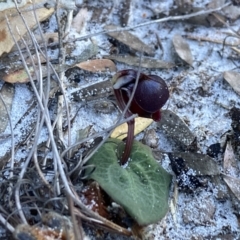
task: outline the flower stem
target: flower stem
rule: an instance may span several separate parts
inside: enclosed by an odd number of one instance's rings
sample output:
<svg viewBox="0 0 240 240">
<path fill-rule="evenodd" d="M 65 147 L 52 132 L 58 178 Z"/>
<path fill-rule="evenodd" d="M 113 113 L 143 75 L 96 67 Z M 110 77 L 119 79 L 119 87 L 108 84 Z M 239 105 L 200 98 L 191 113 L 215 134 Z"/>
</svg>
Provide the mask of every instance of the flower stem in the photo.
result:
<svg viewBox="0 0 240 240">
<path fill-rule="evenodd" d="M 127 163 L 125 162 L 127 162 L 130 155 L 133 143 L 134 135 L 134 124 L 135 120 L 134 119 L 132 120 L 127 122 L 128 126 L 128 131 L 126 140 L 125 144 L 125 148 L 123 154 L 121 158 L 121 160 L 120 164 L 123 165 Z"/>
</svg>

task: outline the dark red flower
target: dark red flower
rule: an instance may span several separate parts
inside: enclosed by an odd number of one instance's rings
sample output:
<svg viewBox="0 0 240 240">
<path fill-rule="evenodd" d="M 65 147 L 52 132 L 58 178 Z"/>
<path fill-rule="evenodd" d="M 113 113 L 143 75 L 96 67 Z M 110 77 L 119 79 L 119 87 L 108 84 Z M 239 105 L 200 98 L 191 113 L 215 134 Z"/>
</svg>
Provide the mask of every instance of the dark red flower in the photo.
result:
<svg viewBox="0 0 240 240">
<path fill-rule="evenodd" d="M 127 112 L 126 113 L 125 117 L 128 117 L 133 114 L 138 114 L 138 116 L 147 118 L 151 118 L 156 121 L 158 121 L 161 119 L 161 115 L 160 110 L 169 98 L 169 91 L 167 85 L 163 79 L 156 75 L 146 75 L 140 72 L 136 90 L 134 94 L 133 99 Z M 137 80 L 138 72 L 131 69 L 119 71 L 115 74 L 112 79 L 113 87 L 119 108 L 123 111 L 125 108 L 133 92 L 136 81 Z M 121 164 L 125 164 L 128 159 L 130 153 L 133 140 L 134 132 L 134 120 L 128 122 L 128 135 L 126 141 L 126 145 Z"/>
</svg>

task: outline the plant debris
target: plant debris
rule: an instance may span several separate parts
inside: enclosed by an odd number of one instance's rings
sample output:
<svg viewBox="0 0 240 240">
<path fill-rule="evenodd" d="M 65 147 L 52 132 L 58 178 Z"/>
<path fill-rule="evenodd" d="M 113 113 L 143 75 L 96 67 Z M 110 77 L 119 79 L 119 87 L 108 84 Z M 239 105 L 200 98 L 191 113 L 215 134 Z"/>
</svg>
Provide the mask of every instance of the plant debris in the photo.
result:
<svg viewBox="0 0 240 240">
<path fill-rule="evenodd" d="M 226 71 L 228 72 L 224 72 L 224 78 L 232 87 L 240 96 L 240 80 L 239 82 L 240 77 L 240 73 L 232 71 Z"/>
<path fill-rule="evenodd" d="M 13 98 L 14 96 L 14 86 L 10 84 L 5 83 L 2 87 L 0 91 L 1 98 L 0 105 L 0 123 L 1 121 L 0 130 L 0 134 L 4 132 L 7 126 L 9 121 L 9 117 L 8 113 L 12 112 L 11 111 Z"/>
<path fill-rule="evenodd" d="M 174 66 L 174 64 L 169 62 L 164 62 L 166 61 L 159 60 L 152 58 L 146 57 L 142 57 L 141 60 L 141 66 L 145 68 L 160 69 L 166 69 L 173 68 Z M 125 63 L 131 66 L 138 66 L 139 64 L 139 57 L 136 57 L 128 55 L 105 55 L 104 57 L 109 59 L 124 63 Z"/>
<path fill-rule="evenodd" d="M 240 236 L 239 211 L 240 109 L 238 77 L 239 53 L 239 1 L 198 0 L 152 1 L 72 1 L 14 1 L 7 0 L 0 2 L 0 84 L 3 100 L 1 104 L 0 166 L 1 170 L 0 179 L 0 239 L 24 238 L 35 239 L 59 238 L 125 240 L 132 238 L 147 239 L 227 239 L 238 240 Z M 169 99 L 163 110 L 154 116 L 161 122 L 144 122 L 136 117 L 141 111 L 131 116 L 126 115 L 123 108 L 118 109 L 114 91 L 121 85 L 124 105 L 131 95 L 123 96 L 133 90 L 132 79 L 122 79 L 113 87 L 111 81 L 115 72 L 123 72 L 130 69 L 136 74 L 143 73 L 147 76 L 157 76 L 164 80 L 169 91 Z M 136 118 L 136 134 L 132 153 L 124 166 L 118 163 L 126 145 L 124 124 Z M 160 102 L 151 95 L 143 98 L 146 113 Z M 144 88 L 148 88 L 149 83 L 144 82 Z M 109 139 L 110 135 L 120 139 Z M 151 105 L 145 104 L 151 100 Z"/>
<path fill-rule="evenodd" d="M 190 65 L 190 67 L 193 63 L 193 59 L 191 51 L 189 46 L 187 42 L 183 37 L 179 35 L 175 35 L 173 38 L 173 43 L 175 50 L 180 58 Z"/>
<path fill-rule="evenodd" d="M 147 55 L 152 56 L 154 55 L 154 49 L 151 47 L 145 44 L 144 42 L 134 35 L 126 31 L 117 31 L 113 32 L 109 31 L 107 34 L 128 46 L 129 47 L 137 51 L 146 53 Z M 104 28 L 107 30 L 116 30 L 117 28 L 118 27 L 113 25 L 109 25 Z"/>
</svg>

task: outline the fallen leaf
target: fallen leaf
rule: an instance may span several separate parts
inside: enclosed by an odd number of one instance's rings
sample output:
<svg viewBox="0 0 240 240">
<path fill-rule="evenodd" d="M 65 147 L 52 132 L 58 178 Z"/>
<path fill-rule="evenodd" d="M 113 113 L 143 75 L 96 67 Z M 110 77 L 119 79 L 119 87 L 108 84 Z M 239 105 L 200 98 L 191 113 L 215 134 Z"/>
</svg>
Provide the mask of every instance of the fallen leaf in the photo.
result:
<svg viewBox="0 0 240 240">
<path fill-rule="evenodd" d="M 117 203 L 121 205 L 130 216 L 140 225 L 145 225 L 159 221 L 165 216 L 168 210 L 168 205 L 169 189 L 171 182 L 171 175 L 165 171 L 153 157 L 150 148 L 136 141 L 133 144 L 129 162 L 127 166 L 123 167 L 119 165 L 118 159 L 117 155 L 123 151 L 124 147 L 124 143 L 120 140 L 110 138 L 95 154 L 87 163 L 88 164 L 95 165 L 95 171 L 90 176 L 90 178 L 98 182 L 103 190 Z M 90 174 L 87 171 L 86 174 Z"/>
<path fill-rule="evenodd" d="M 191 145 L 194 141 L 196 137 L 194 135 L 190 130 L 186 124 L 173 112 L 169 110 L 162 110 L 161 113 L 161 119 L 157 124 L 158 128 L 163 132 L 170 138 L 178 143 L 182 144 L 186 147 Z"/>
<path fill-rule="evenodd" d="M 152 58 L 146 57 L 142 57 L 141 60 L 141 67 L 145 68 L 149 68 L 166 69 L 172 68 L 176 65 L 170 62 L 166 62 L 161 60 L 159 60 Z M 115 60 L 119 62 L 125 63 L 131 66 L 139 66 L 140 60 L 140 59 L 141 58 L 128 55 L 107 55 L 103 57 L 110 59 Z"/>
<path fill-rule="evenodd" d="M 24 69 L 20 69 L 13 72 L 10 68 L 6 74 L 6 72 L 1 74 L 1 79 L 5 81 L 5 82 L 14 83 L 24 83 L 29 82 L 29 78 L 27 73 Z M 97 52 L 98 47 L 94 44 L 89 44 L 84 50 L 77 58 L 76 56 L 76 60 L 81 61 L 85 61 L 96 54 Z M 46 65 L 42 65 L 41 67 L 41 71 L 42 77 L 44 77 L 48 76 L 50 70 L 50 74 L 54 73 L 54 72 L 51 68 L 49 69 Z M 65 71 L 66 69 L 70 70 L 69 66 L 68 65 L 62 66 L 58 64 L 53 64 L 55 71 L 58 72 Z M 33 67 L 29 66 L 28 70 L 33 80 L 37 80 L 38 76 L 35 72 Z"/>
<path fill-rule="evenodd" d="M 185 152 L 172 152 L 167 154 L 171 162 L 172 169 L 176 176 L 176 180 L 180 189 L 189 192 L 194 192 L 197 188 L 202 187 L 206 187 L 206 180 L 205 176 L 219 176 L 220 172 L 218 164 L 211 158 L 207 155 L 197 153 Z"/>
<path fill-rule="evenodd" d="M 135 122 L 134 135 L 136 135 L 141 132 L 149 126 L 153 121 L 152 119 L 137 117 L 136 119 L 135 117 Z M 128 126 L 127 123 L 125 123 L 121 125 L 117 127 L 116 127 L 111 135 L 111 138 L 123 139 L 127 137 Z"/>
<path fill-rule="evenodd" d="M 101 216 L 105 218 L 110 219 L 109 213 L 107 209 L 108 207 L 107 203 L 106 202 L 106 193 L 103 192 L 99 185 L 96 181 L 91 182 L 86 184 L 85 185 L 82 190 L 81 193 L 83 199 L 83 203 L 90 209 L 95 212 L 96 212 Z"/>
<path fill-rule="evenodd" d="M 0 21 L 0 56 L 4 53 L 9 53 L 15 44 L 15 43 L 9 31 L 6 19 L 5 18 Z M 6 14 L 6 17 L 7 15 L 9 21 L 10 27 L 16 39 L 16 41 L 20 40 L 22 36 L 23 36 L 27 33 L 27 29 L 24 24 L 21 18 L 18 14 L 13 16 L 11 11 L 9 14 L 8 10 L 3 11 L 5 12 L 1 12 L 1 14 Z M 33 4 L 28 4 L 23 8 L 21 8 L 22 14 L 30 29 L 34 28 L 37 24 L 34 15 L 31 11 L 22 11 L 26 8 L 32 5 Z M 54 12 L 53 8 L 48 9 L 46 8 L 35 9 L 37 17 L 40 22 L 45 20 L 46 19 Z M 15 11 L 16 13 L 16 8 Z"/>
<path fill-rule="evenodd" d="M 12 83 L 24 83 L 29 82 L 29 78 L 27 72 L 23 69 L 18 70 L 13 72 L 10 72 L 10 73 L 3 76 L 2 78 L 5 82 Z M 28 69 L 31 76 L 34 77 L 34 71 L 33 67 L 29 67 Z"/>
<path fill-rule="evenodd" d="M 90 60 L 74 65 L 82 69 L 92 72 L 106 72 L 104 71 L 116 72 L 116 65 L 111 60 L 107 59 L 96 59 L 92 60 Z"/>
<path fill-rule="evenodd" d="M 74 18 L 72 22 L 72 28 L 75 28 L 78 33 L 80 33 L 86 23 L 86 20 L 87 22 L 89 16 L 88 9 L 86 8 L 81 8 L 77 14 Z"/>
<path fill-rule="evenodd" d="M 154 56 L 155 54 L 155 50 L 151 47 L 140 40 L 139 38 L 132 34 L 127 31 L 118 31 L 114 32 L 107 32 L 108 35 L 116 39 L 120 42 L 137 51 L 142 52 L 142 51 L 147 54 L 151 56 Z M 118 28 L 118 26 L 113 25 L 109 25 L 105 27 L 105 30 L 114 30 Z"/>
<path fill-rule="evenodd" d="M 220 174 L 220 170 L 218 165 L 216 161 L 207 155 L 198 153 L 182 152 L 172 152 L 174 153 L 169 153 L 169 158 L 170 156 L 171 161 L 175 161 L 177 159 L 182 159 L 181 163 L 180 170 L 188 171 L 192 172 L 192 175 L 197 176 L 203 176 L 207 175 L 210 176 L 214 175 L 218 175 Z"/>
<path fill-rule="evenodd" d="M 103 81 L 89 85 L 91 86 L 82 87 L 71 93 L 72 96 L 75 101 L 83 102 L 97 100 L 100 98 L 108 97 L 109 95 L 113 94 L 112 84 L 111 84 L 110 80 L 105 80 L 107 81 Z"/>
<path fill-rule="evenodd" d="M 211 185 L 212 183 L 214 187 L 215 185 L 216 190 L 216 194 L 215 197 L 221 201 L 223 201 L 227 199 L 229 199 L 229 190 L 221 175 L 216 175 L 212 177 L 211 178 Z"/>
<path fill-rule="evenodd" d="M 232 20 L 234 21 L 238 19 L 239 19 L 240 13 L 240 8 L 239 6 L 235 6 L 232 5 L 228 6 L 222 10 L 224 14 L 225 14 L 227 18 Z"/>
<path fill-rule="evenodd" d="M 5 83 L 4 84 L 1 89 L 0 92 L 3 99 L 9 112 L 11 112 L 12 103 L 14 95 L 15 90 L 13 85 Z M 7 112 L 5 108 L 4 104 L 0 98 L 0 133 L 4 132 L 9 122 L 9 120 Z"/>
<path fill-rule="evenodd" d="M 229 83 L 234 90 L 235 91 L 239 94 L 240 94 L 240 73 L 232 71 L 226 71 L 223 76 L 225 80 Z"/>
<path fill-rule="evenodd" d="M 175 49 L 179 57 L 183 60 L 190 65 L 192 65 L 193 61 L 193 59 L 191 51 L 189 46 L 187 42 L 182 36 L 177 34 L 177 35 L 174 36 L 172 41 Z"/>
<path fill-rule="evenodd" d="M 230 141 L 228 141 L 226 147 L 224 155 L 223 166 L 225 173 L 232 176 L 233 177 L 237 177 L 238 175 L 238 168 L 237 163 L 233 150 L 232 146 Z"/>
<path fill-rule="evenodd" d="M 2 80 L 9 83 L 25 83 L 29 82 L 29 78 L 27 73 L 24 69 L 20 69 L 12 72 L 10 69 L 9 72 L 6 74 L 2 75 Z M 29 66 L 28 69 L 29 73 L 33 80 L 37 80 L 39 75 L 35 74 L 35 71 L 33 67 Z M 46 77 L 50 70 L 51 75 L 53 73 L 52 69 L 48 69 L 46 66 L 42 65 L 41 68 L 43 78 L 44 77 Z M 57 66 L 55 66 L 55 71 L 58 72 L 63 70 L 59 65 Z"/>
<path fill-rule="evenodd" d="M 236 178 L 226 175 L 224 175 L 223 178 L 226 183 L 232 192 L 237 198 L 240 202 L 240 179 Z"/>
</svg>

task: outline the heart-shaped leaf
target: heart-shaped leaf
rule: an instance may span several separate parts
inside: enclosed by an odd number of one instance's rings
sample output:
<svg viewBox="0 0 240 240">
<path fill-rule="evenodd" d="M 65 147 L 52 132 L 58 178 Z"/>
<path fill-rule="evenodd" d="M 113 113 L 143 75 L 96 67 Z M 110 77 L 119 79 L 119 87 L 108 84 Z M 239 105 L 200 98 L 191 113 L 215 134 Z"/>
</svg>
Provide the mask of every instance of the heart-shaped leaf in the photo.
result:
<svg viewBox="0 0 240 240">
<path fill-rule="evenodd" d="M 164 170 L 155 160 L 152 155 L 151 149 L 139 142 L 134 141 L 127 166 L 121 167 L 118 161 L 118 155 L 121 155 L 124 148 L 124 144 L 121 140 L 115 139 L 109 139 L 88 162 L 88 164 L 94 164 L 96 167 L 95 171 L 90 175 L 90 178 L 96 180 L 104 190 L 108 193 L 110 197 L 124 208 L 128 214 L 132 217 L 141 225 L 145 225 L 156 222 L 164 217 L 168 210 L 168 201 L 169 189 L 172 176 Z"/>
</svg>

